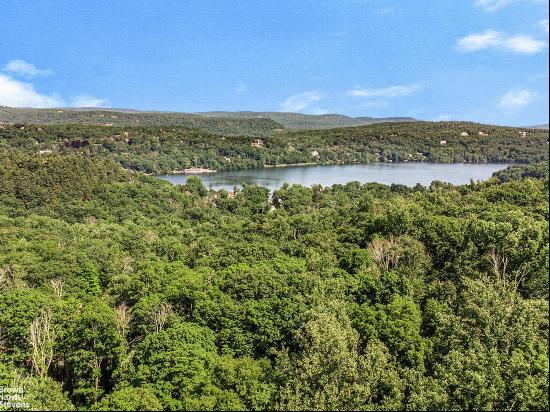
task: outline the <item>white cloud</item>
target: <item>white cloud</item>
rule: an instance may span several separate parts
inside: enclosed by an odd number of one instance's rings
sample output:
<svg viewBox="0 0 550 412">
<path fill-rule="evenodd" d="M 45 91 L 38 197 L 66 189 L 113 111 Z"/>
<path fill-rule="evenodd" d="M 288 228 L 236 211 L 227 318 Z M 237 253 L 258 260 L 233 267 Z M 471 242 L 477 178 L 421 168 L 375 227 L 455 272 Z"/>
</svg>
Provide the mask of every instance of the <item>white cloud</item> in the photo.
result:
<svg viewBox="0 0 550 412">
<path fill-rule="evenodd" d="M 360 89 L 356 88 L 348 91 L 346 94 L 354 97 L 377 98 L 391 98 L 410 95 L 414 93 L 422 88 L 419 84 L 412 84 L 410 85 L 399 85 L 391 86 L 384 88 Z"/>
<path fill-rule="evenodd" d="M 71 105 L 75 107 L 103 107 L 109 104 L 107 100 L 97 98 L 93 96 L 84 94 L 85 95 L 80 95 L 75 97 L 71 99 Z"/>
<path fill-rule="evenodd" d="M 545 41 L 533 38 L 532 36 L 522 34 L 515 36 L 508 36 L 501 32 L 492 30 L 488 30 L 482 33 L 474 33 L 458 40 L 457 43 L 459 50 L 466 52 L 472 52 L 491 48 L 505 50 L 517 53 L 526 54 L 534 54 L 542 51 L 547 45 Z"/>
<path fill-rule="evenodd" d="M 533 37 L 526 35 L 519 35 L 514 37 L 509 37 L 505 42 L 504 47 L 510 50 L 518 53 L 531 54 L 537 53 L 543 50 L 546 46 L 546 42 L 542 40 L 534 39 Z"/>
<path fill-rule="evenodd" d="M 29 77 L 33 77 L 43 75 L 48 75 L 53 73 L 49 70 L 40 69 L 32 64 L 20 59 L 15 59 L 17 60 L 12 60 L 5 65 L 3 69 L 6 72 L 25 76 Z"/>
<path fill-rule="evenodd" d="M 491 47 L 495 47 L 502 43 L 502 36 L 499 32 L 492 30 L 488 30 L 484 33 L 472 34 L 467 36 L 463 38 L 458 40 L 457 44 L 459 48 L 464 51 L 475 51 Z"/>
<path fill-rule="evenodd" d="M 315 111 L 316 109 L 311 108 L 312 105 L 322 99 L 322 95 L 317 91 L 309 91 L 300 93 L 290 96 L 283 101 L 280 105 L 281 111 L 286 112 L 299 112 L 307 109 Z"/>
<path fill-rule="evenodd" d="M 539 26 L 541 30 L 548 34 L 549 32 L 549 19 L 543 19 L 538 22 L 538 26 Z"/>
<path fill-rule="evenodd" d="M 512 90 L 503 95 L 500 100 L 500 106 L 508 109 L 521 108 L 525 107 L 535 100 L 537 94 L 525 89 L 520 90 Z"/>
<path fill-rule="evenodd" d="M 501 9 L 510 4 L 522 1 L 529 1 L 535 3 L 542 3 L 546 0 L 476 0 L 475 2 L 476 6 L 481 7 L 486 11 L 491 12 Z"/>
<path fill-rule="evenodd" d="M 42 94 L 36 90 L 32 83 L 15 79 L 13 75 L 20 75 L 28 77 L 51 74 L 51 71 L 39 69 L 34 65 L 22 60 L 12 60 L 1 69 L 6 73 L 0 73 L 0 105 L 15 107 L 50 108 L 67 106 L 67 102 L 57 93 L 49 95 Z M 70 101 L 70 105 L 76 107 L 98 107 L 105 106 L 109 101 L 85 94 L 82 94 L 74 97 Z"/>
<path fill-rule="evenodd" d="M 12 78 L 4 74 L 0 74 L 0 105 L 15 107 L 39 107 L 44 108 L 59 107 L 64 105 L 63 99 L 56 95 L 49 96 L 38 93 L 34 88 L 32 84 L 19 81 Z"/>
</svg>

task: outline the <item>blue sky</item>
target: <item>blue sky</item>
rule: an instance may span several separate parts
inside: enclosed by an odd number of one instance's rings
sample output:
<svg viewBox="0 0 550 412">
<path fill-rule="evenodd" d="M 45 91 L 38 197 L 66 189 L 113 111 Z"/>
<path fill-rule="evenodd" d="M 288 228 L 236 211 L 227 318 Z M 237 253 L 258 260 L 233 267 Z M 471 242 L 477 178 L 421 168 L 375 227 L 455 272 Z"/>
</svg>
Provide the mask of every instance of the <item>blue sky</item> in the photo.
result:
<svg viewBox="0 0 550 412">
<path fill-rule="evenodd" d="M 528 125 L 548 122 L 548 0 L 459 0 L 407 1 L 374 0 L 180 1 L 76 1 L 18 1 L 0 0 L 0 105 L 36 107 L 76 106 L 97 106 L 191 112 L 213 110 L 295 111 L 306 113 L 339 113 L 355 116 L 412 116 L 427 120 L 470 120 L 495 124 Z"/>
</svg>

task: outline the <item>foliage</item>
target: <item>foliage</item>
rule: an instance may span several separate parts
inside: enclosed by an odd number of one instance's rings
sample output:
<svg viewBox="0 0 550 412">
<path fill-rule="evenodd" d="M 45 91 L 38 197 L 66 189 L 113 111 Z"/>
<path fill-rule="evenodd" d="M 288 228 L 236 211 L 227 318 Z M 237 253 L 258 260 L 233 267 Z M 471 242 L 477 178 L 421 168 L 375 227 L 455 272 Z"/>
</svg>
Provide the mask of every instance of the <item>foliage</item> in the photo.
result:
<svg viewBox="0 0 550 412">
<path fill-rule="evenodd" d="M 116 161 L 78 151 L 35 156 L 22 139 L 21 148 L 0 151 L 0 386 L 23 384 L 36 409 L 129 410 L 257 410 L 548 409 L 548 242 L 548 175 L 511 170 L 508 177 L 460 186 L 435 183 L 429 187 L 350 183 L 330 187 L 285 185 L 270 196 L 266 188 L 248 186 L 234 196 L 207 190 L 197 177 L 181 187 L 121 168 Z M 35 373 L 30 325 L 40 326 L 46 312 L 54 357 Z M 333 130 L 322 136 L 310 131 L 287 135 L 327 140 L 350 131 Z M 355 129 L 358 134 L 380 130 L 395 131 L 405 126 L 388 124 Z M 490 133 L 503 133 L 503 142 L 514 142 L 514 129 L 485 129 Z M 42 130 L 76 134 L 85 129 L 54 126 Z M 409 124 L 409 137 L 427 131 L 421 122 Z M 524 148 L 525 161 L 534 153 Z M 470 125 L 470 134 L 482 126 Z M 546 144 L 547 134 L 536 137 Z M 483 148 L 484 157 L 494 149 Z"/>
<path fill-rule="evenodd" d="M 379 123 L 365 126 L 319 130 L 307 130 L 291 131 L 278 128 L 267 131 L 261 128 L 230 133 L 225 130 L 199 126 L 204 121 L 209 122 L 226 120 L 230 122 L 258 121 L 259 120 L 200 118 L 197 122 L 181 125 L 137 123 L 119 124 L 109 127 L 92 124 L 74 125 L 4 125 L 0 130 L 0 151 L 3 147 L 48 159 L 53 154 L 76 155 L 92 159 L 109 159 L 128 169 L 154 174 L 179 172 L 189 168 L 204 168 L 216 170 L 230 170 L 294 164 L 342 164 L 376 162 L 422 162 L 455 163 L 509 162 L 514 163 L 540 162 L 548 160 L 548 130 L 527 130 L 526 138 L 519 134 L 522 129 L 457 122 L 413 122 Z M 261 147 L 252 146 L 252 142 L 260 136 Z"/>
</svg>

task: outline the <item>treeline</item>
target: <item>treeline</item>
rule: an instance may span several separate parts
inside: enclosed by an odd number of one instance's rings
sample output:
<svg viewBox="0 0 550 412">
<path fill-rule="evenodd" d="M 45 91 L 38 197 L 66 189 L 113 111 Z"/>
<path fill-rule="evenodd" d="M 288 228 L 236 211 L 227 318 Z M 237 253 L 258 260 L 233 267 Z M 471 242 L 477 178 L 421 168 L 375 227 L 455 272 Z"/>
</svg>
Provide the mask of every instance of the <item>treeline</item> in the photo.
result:
<svg viewBox="0 0 550 412">
<path fill-rule="evenodd" d="M 209 192 L 195 176 L 182 187 L 119 168 L 115 162 L 75 154 L 40 156 L 0 150 L 0 386 L 25 388 L 24 401 L 41 410 L 353 410 L 548 409 L 548 178 L 523 177 L 512 172 L 509 179 L 458 186 L 435 182 L 430 187 L 350 183 L 327 188 L 284 185 L 269 198 L 267 189 L 248 185 L 231 198 L 225 191 Z"/>
<path fill-rule="evenodd" d="M 497 178 L 503 182 L 516 179 L 520 179 L 529 177 L 539 179 L 548 179 L 549 175 L 549 162 L 547 161 L 545 162 L 540 162 L 532 164 L 514 165 L 510 166 L 505 169 L 495 172 L 492 176 Z"/>
<path fill-rule="evenodd" d="M 191 167 L 199 167 L 221 170 L 256 168 L 272 165 L 306 163 L 329 164 L 348 163 L 421 161 L 446 163 L 459 162 L 496 162 L 529 163 L 548 160 L 548 130 L 525 130 L 468 123 L 444 122 L 439 123 L 413 122 L 409 123 L 388 123 L 359 127 L 291 132 L 278 132 L 265 136 L 238 136 L 213 134 L 191 127 L 141 127 L 111 127 L 76 125 L 37 126 L 33 125 L 1 125 L 0 130 L 0 147 L 22 150 L 26 153 L 46 155 L 51 153 L 67 155 L 78 154 L 112 160 L 129 169 L 155 174 L 166 173 Z"/>
</svg>

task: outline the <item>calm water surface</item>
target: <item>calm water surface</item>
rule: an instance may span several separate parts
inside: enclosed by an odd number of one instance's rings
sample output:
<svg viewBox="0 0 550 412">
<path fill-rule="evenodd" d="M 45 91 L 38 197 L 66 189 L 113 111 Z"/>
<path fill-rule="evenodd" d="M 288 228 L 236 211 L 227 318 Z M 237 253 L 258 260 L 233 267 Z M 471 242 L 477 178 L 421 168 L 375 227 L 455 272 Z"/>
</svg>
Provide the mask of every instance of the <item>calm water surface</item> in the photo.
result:
<svg viewBox="0 0 550 412">
<path fill-rule="evenodd" d="M 496 171 L 506 168 L 509 164 L 464 164 L 408 163 L 375 163 L 351 165 L 305 166 L 241 170 L 198 175 L 207 188 L 218 190 L 222 188 L 231 191 L 234 186 L 239 186 L 244 183 L 262 185 L 272 190 L 277 189 L 285 182 L 307 186 L 318 184 L 325 186 L 330 186 L 334 184 L 344 184 L 354 180 L 362 183 L 375 182 L 386 184 L 403 184 L 411 187 L 419 183 L 427 187 L 435 180 L 459 184 L 469 183 L 470 179 L 479 180 L 486 180 Z M 162 175 L 158 177 L 174 184 L 184 184 L 189 175 Z"/>
</svg>

